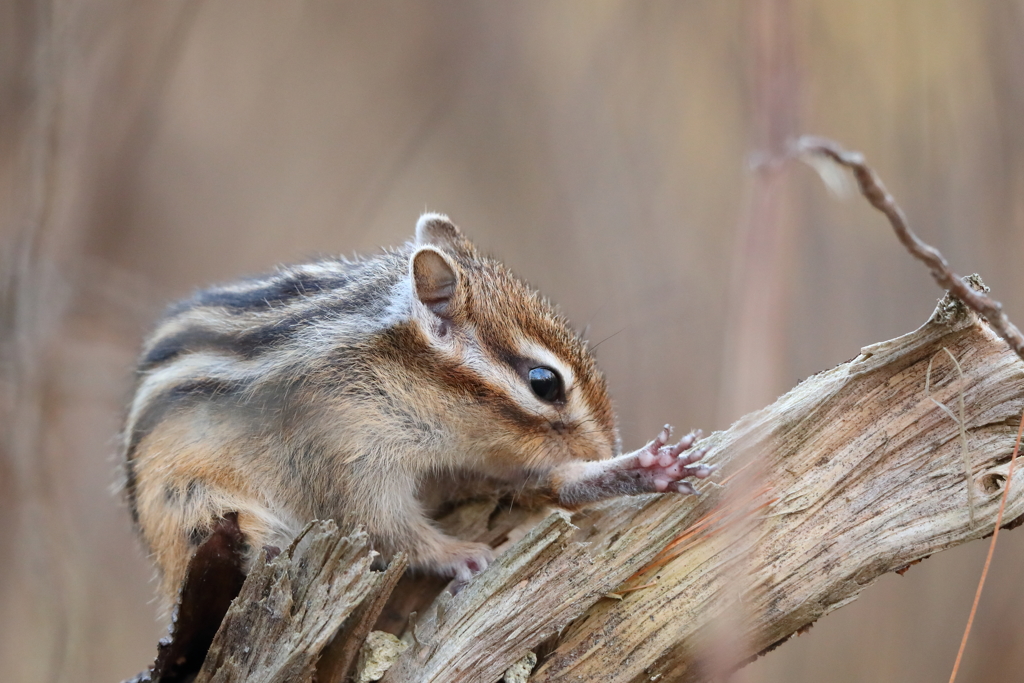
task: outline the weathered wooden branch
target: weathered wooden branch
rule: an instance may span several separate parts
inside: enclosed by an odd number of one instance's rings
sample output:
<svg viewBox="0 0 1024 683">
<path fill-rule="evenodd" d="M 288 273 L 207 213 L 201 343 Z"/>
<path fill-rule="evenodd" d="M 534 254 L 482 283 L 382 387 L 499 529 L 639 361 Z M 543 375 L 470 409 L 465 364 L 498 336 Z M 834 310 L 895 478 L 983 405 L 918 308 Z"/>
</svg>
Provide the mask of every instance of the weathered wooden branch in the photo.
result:
<svg viewBox="0 0 1024 683">
<path fill-rule="evenodd" d="M 742 467 L 741 459 L 750 458 L 748 482 L 731 495 L 732 484 L 698 499 L 683 525 L 711 517 L 710 523 L 672 561 L 635 579 L 641 585 L 661 576 L 656 586 L 629 594 L 620 602 L 600 602 L 568 632 L 531 680 L 641 681 L 662 673 L 665 680 L 699 680 L 708 631 L 716 618 L 726 619 L 732 629 L 726 661 L 704 662 L 714 668 L 737 666 L 850 601 L 883 573 L 899 570 L 942 549 L 991 534 L 1024 400 L 1024 362 L 982 322 L 963 310 L 945 323 L 936 318 L 912 334 L 864 349 L 856 359 L 808 379 L 767 408 L 743 418 L 729 430 L 711 437 L 726 474 Z M 954 405 L 963 391 L 971 473 L 969 481 L 964 470 L 958 424 L 941 405 Z M 1007 506 L 1007 519 L 1016 520 L 1024 513 L 1024 494 L 1018 473 Z M 976 490 L 975 524 L 968 506 L 968 485 Z M 604 519 L 592 516 L 586 521 L 590 528 L 609 529 Z M 650 507 L 686 504 L 670 500 L 650 502 Z M 962 377 L 944 350 L 960 361 Z M 610 510 L 622 521 L 619 503 Z M 727 512 L 715 519 L 716 508 Z"/>
<path fill-rule="evenodd" d="M 195 683 L 226 683 L 257 681 L 277 681 L 281 683 L 311 679 L 321 653 L 341 629 L 345 620 L 364 600 L 384 576 L 370 571 L 372 557 L 366 532 L 358 532 L 346 537 L 339 534 L 333 521 L 309 525 L 285 552 L 271 560 L 265 549 L 224 618 Z"/>
<path fill-rule="evenodd" d="M 622 499 L 573 516 L 555 512 L 536 525 L 521 510 L 496 509 L 493 501 L 464 506 L 444 522 L 467 535 L 510 546 L 491 567 L 454 597 L 435 583 L 406 576 L 392 595 L 392 609 L 429 605 L 419 616 L 383 619 L 410 644 L 383 680 L 494 682 L 532 650 L 542 656 L 530 682 L 587 681 L 621 682 L 701 680 L 713 672 L 737 667 L 854 598 L 882 574 L 899 570 L 935 552 L 991 533 L 1024 400 L 1024 363 L 985 323 L 963 307 L 945 301 L 926 325 L 903 337 L 864 348 L 855 359 L 807 379 L 776 402 L 706 439 L 721 470 L 699 498 L 661 495 Z M 252 572 L 225 620 L 200 675 L 201 680 L 312 680 L 314 664 L 328 644 L 349 654 L 323 657 L 320 683 L 354 677 L 353 659 L 397 574 L 371 571 L 365 535 L 345 537 L 330 527 L 317 527 L 297 546 Z M 1024 517 L 1024 487 L 1019 469 L 1007 503 L 1008 528 Z M 957 405 L 963 397 L 970 477 L 965 470 Z M 975 488 L 973 516 L 969 507 L 968 486 Z"/>
</svg>

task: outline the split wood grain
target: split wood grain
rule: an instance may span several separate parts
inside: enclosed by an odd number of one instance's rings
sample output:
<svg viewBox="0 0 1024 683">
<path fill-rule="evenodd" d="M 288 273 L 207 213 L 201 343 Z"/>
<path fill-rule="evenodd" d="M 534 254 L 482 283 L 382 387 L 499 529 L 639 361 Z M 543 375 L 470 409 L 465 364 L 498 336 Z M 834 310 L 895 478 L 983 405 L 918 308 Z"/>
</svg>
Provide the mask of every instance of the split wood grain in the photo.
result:
<svg viewBox="0 0 1024 683">
<path fill-rule="evenodd" d="M 680 528 L 711 520 L 670 562 L 635 577 L 633 584 L 652 587 L 624 594 L 622 601 L 600 601 L 567 630 L 557 647 L 530 680 L 539 683 L 585 680 L 594 682 L 693 681 L 734 669 L 851 600 L 879 577 L 949 547 L 992 533 L 1024 402 L 1024 363 L 986 324 L 963 310 L 951 319 L 941 306 L 933 320 L 909 335 L 864 348 L 855 359 L 806 380 L 769 407 L 749 415 L 709 440 L 725 476 L 738 471 L 736 479 L 696 501 L 654 500 L 636 510 L 618 502 L 578 523 L 595 543 L 664 506 L 693 506 Z M 971 475 L 966 477 L 955 413 L 938 405 L 955 406 L 963 393 Z M 1017 520 L 1024 514 L 1024 472 L 1016 471 L 1004 519 Z M 974 486 L 976 506 L 973 526 L 967 487 Z M 945 351 L 960 361 L 962 377 Z"/>
<path fill-rule="evenodd" d="M 370 571 L 372 555 L 367 534 L 361 530 L 342 537 L 333 521 L 312 523 L 297 537 L 289 549 L 269 561 L 264 550 L 224 618 L 195 683 L 299 683 L 312 680 L 318 657 L 339 631 L 346 619 L 363 601 L 383 578 L 382 573 Z"/>
</svg>

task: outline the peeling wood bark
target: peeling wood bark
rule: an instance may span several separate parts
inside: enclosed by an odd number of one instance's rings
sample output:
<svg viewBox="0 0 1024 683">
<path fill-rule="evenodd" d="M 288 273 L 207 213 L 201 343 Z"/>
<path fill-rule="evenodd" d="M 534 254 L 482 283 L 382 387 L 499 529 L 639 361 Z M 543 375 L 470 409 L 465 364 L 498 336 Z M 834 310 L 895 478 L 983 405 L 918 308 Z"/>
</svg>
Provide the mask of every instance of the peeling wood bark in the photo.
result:
<svg viewBox="0 0 1024 683">
<path fill-rule="evenodd" d="M 991 534 L 1024 401 L 1024 363 L 983 321 L 946 301 L 927 324 L 909 335 L 864 348 L 857 358 L 807 379 L 777 401 L 705 440 L 721 470 L 700 497 L 657 495 L 621 499 L 574 515 L 556 511 L 539 522 L 523 511 L 481 501 L 461 507 L 440 522 L 449 530 L 508 549 L 455 597 L 418 577 L 398 578 L 405 566 L 395 562 L 387 573 L 373 572 L 365 533 L 342 538 L 331 522 L 314 524 L 280 558 L 258 562 L 218 631 L 198 681 L 311 681 L 319 658 L 319 683 L 335 683 L 352 677 L 352 660 L 374 621 L 400 633 L 412 610 L 421 611 L 404 637 L 411 644 L 383 679 L 387 682 L 466 681 L 493 683 L 532 650 L 543 655 L 529 681 L 548 683 L 585 680 L 602 682 L 697 681 L 736 668 L 851 600 L 885 572 L 900 571 L 934 552 Z M 1017 470 L 1007 506 L 1008 528 L 1024 517 L 1024 472 Z M 970 476 L 968 480 L 956 416 L 963 396 Z M 973 523 L 966 486 L 974 487 Z"/>
<path fill-rule="evenodd" d="M 521 508 L 493 499 L 468 502 L 460 505 L 437 520 L 437 525 L 446 533 L 455 537 L 468 539 L 489 544 L 500 553 L 510 547 L 546 516 L 546 512 Z M 421 574 L 404 575 L 391 595 L 373 629 L 400 635 L 408 629 L 411 614 L 426 614 L 434 600 L 445 588 L 449 581 L 436 576 Z"/>
<path fill-rule="evenodd" d="M 370 633 L 384 606 L 408 566 L 407 557 L 403 554 L 394 558 L 369 593 L 347 619 L 324 650 L 316 665 L 316 683 L 343 683 L 351 677 L 362 645 Z"/>
<path fill-rule="evenodd" d="M 195 683 L 265 682 L 296 683 L 312 680 L 318 656 L 339 630 L 348 615 L 353 612 L 381 579 L 381 574 L 370 571 L 372 556 L 367 535 L 360 531 L 342 537 L 333 521 L 312 523 L 296 538 L 291 547 L 270 561 L 265 549 L 225 616 Z"/>
<path fill-rule="evenodd" d="M 643 560 L 643 554 L 617 560 L 606 553 L 595 554 L 576 540 L 577 528 L 570 524 L 568 513 L 556 512 L 548 517 L 456 596 L 443 591 L 433 605 L 433 610 L 414 627 L 415 646 L 407 650 L 383 680 L 388 683 L 479 681 L 498 681 L 508 668 L 523 658 L 532 647 L 554 634 L 635 571 Z M 638 541 L 644 532 L 639 529 L 631 529 L 623 535 Z"/>
</svg>

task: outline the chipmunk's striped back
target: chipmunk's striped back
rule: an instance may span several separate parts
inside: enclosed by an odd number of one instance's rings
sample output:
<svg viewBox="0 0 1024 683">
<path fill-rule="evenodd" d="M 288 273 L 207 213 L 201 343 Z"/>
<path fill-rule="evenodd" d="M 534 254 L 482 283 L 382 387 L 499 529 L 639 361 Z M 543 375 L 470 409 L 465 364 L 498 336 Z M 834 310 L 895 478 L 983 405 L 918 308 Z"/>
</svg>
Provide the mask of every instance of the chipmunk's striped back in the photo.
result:
<svg viewBox="0 0 1024 683">
<path fill-rule="evenodd" d="M 389 324 L 388 308 L 392 288 L 406 275 L 409 249 L 358 260 L 330 259 L 311 264 L 282 268 L 274 273 L 204 290 L 170 308 L 147 341 L 138 365 L 139 383 L 124 433 L 124 448 L 127 471 L 127 491 L 133 517 L 136 521 L 133 460 L 138 444 L 168 412 L 209 400 L 244 400 L 259 393 L 262 387 L 296 380 L 309 374 L 310 366 L 343 344 L 346 336 L 366 337 Z M 330 347 L 325 335 L 336 337 Z"/>
</svg>

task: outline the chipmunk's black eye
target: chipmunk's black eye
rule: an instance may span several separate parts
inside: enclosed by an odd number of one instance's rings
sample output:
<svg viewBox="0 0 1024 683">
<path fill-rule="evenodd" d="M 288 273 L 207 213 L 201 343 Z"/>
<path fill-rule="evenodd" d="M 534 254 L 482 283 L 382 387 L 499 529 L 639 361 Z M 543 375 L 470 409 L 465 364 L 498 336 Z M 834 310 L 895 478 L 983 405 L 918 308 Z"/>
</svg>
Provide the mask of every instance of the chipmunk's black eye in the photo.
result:
<svg viewBox="0 0 1024 683">
<path fill-rule="evenodd" d="M 535 367 L 530 370 L 528 376 L 531 388 L 537 397 L 548 402 L 554 402 L 562 399 L 564 394 L 561 377 L 553 370 L 546 367 Z"/>
</svg>

